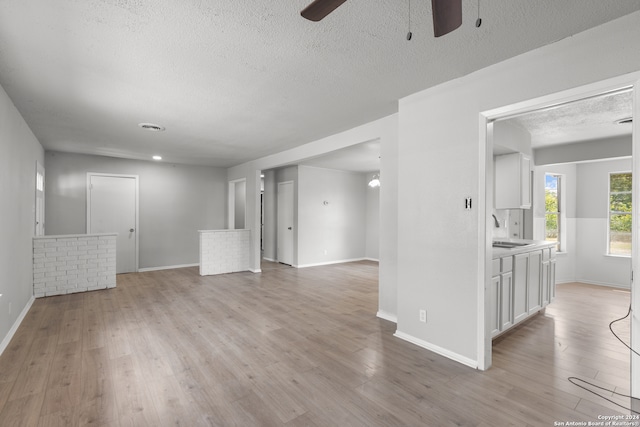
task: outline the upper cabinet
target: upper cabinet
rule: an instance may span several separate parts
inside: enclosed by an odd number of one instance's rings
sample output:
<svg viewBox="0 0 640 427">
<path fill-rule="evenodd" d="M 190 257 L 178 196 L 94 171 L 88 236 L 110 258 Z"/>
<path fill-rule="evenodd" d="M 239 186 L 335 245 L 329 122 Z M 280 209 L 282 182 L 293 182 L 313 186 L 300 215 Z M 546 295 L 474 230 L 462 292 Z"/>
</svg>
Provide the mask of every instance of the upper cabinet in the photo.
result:
<svg viewBox="0 0 640 427">
<path fill-rule="evenodd" d="M 513 153 L 495 157 L 495 209 L 527 209 L 531 208 L 531 158 L 522 153 Z"/>
</svg>

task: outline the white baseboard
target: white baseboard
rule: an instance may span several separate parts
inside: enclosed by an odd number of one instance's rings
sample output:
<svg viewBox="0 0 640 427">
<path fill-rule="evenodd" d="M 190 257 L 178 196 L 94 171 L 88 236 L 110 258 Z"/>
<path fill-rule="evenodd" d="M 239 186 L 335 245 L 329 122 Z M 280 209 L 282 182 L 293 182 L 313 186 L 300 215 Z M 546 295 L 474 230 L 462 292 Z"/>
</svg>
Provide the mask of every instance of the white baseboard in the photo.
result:
<svg viewBox="0 0 640 427">
<path fill-rule="evenodd" d="M 255 273 L 260 273 L 263 271 L 260 269 L 249 269 L 250 272 Z"/>
<path fill-rule="evenodd" d="M 261 258 L 266 261 L 273 262 L 278 262 L 277 260 L 265 257 Z"/>
<path fill-rule="evenodd" d="M 138 269 L 138 272 L 146 272 L 163 270 L 174 269 L 190 267 L 195 267 L 199 266 L 199 262 L 194 264 L 186 264 L 178 265 L 166 266 L 156 267 L 142 268 Z"/>
<path fill-rule="evenodd" d="M 14 324 L 0 344 L 0 356 L 8 346 L 11 340 L 17 331 L 18 327 L 19 327 L 32 305 L 35 300 L 35 296 L 31 296 L 31 297 L 25 306 L 16 320 Z"/>
<path fill-rule="evenodd" d="M 397 316 L 393 314 L 380 310 L 379 309 L 376 316 L 379 318 L 392 322 L 397 324 Z"/>
<path fill-rule="evenodd" d="M 362 259 L 365 260 L 374 262 L 378 262 L 379 264 L 379 259 L 367 257 L 366 257 Z"/>
<path fill-rule="evenodd" d="M 394 336 L 431 351 L 445 357 L 470 367 L 478 370 L 478 362 L 456 353 L 445 349 L 438 346 L 417 338 L 405 333 L 398 331 L 394 335 Z"/>
<path fill-rule="evenodd" d="M 628 286 L 617 284 L 609 283 L 580 279 L 576 279 L 574 280 L 566 280 L 556 281 L 556 284 L 573 283 L 581 283 L 600 286 L 615 288 L 620 289 L 630 290 L 630 286 Z"/>
<path fill-rule="evenodd" d="M 304 264 L 298 265 L 294 265 L 294 267 L 299 268 L 306 268 L 310 267 L 323 266 L 337 264 L 362 261 L 368 259 L 366 258 L 354 258 L 356 259 L 351 259 L 339 260 L 317 263 Z"/>
</svg>

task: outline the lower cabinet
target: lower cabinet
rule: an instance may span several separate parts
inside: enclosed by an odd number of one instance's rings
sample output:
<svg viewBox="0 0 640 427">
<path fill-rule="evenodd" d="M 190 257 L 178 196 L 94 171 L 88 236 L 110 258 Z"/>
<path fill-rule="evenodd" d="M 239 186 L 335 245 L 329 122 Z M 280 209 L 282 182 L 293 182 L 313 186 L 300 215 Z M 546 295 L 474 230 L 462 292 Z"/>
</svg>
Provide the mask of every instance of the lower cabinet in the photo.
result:
<svg viewBox="0 0 640 427">
<path fill-rule="evenodd" d="M 500 258 L 494 260 L 494 271 L 491 283 L 490 295 L 491 305 L 490 321 L 491 337 L 496 336 L 544 308 L 555 298 L 555 268 L 556 264 L 554 248 L 543 248 L 520 254 Z"/>
<path fill-rule="evenodd" d="M 513 301 L 514 323 L 516 323 L 522 320 L 528 316 L 527 299 L 527 286 L 528 278 L 529 256 L 528 252 L 514 256 L 513 282 L 514 294 Z"/>
<path fill-rule="evenodd" d="M 500 285 L 501 293 L 500 316 L 500 331 L 505 330 L 514 325 L 513 300 L 513 272 L 508 272 L 501 275 L 501 281 Z"/>
<path fill-rule="evenodd" d="M 501 322 L 500 321 L 501 295 L 500 297 L 501 289 L 501 276 L 496 276 L 492 278 L 491 284 L 490 295 L 493 309 L 491 311 L 490 323 L 491 327 L 491 337 L 496 336 L 500 331 Z"/>
</svg>

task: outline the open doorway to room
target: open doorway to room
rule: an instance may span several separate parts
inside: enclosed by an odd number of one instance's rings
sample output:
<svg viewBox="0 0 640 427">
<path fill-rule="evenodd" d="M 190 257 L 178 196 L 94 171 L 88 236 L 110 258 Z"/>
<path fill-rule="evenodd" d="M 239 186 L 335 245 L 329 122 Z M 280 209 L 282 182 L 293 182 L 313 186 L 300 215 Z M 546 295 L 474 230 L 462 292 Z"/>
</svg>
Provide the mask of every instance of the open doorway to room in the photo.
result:
<svg viewBox="0 0 640 427">
<path fill-rule="evenodd" d="M 275 261 L 298 267 L 305 267 L 363 260 L 378 261 L 379 194 L 380 188 L 367 185 L 375 174 L 379 176 L 380 164 L 380 141 L 376 140 L 355 145 L 320 156 L 277 168 L 262 171 L 264 182 L 264 190 L 262 196 L 263 224 L 263 259 L 271 262 Z M 292 209 L 284 209 L 282 196 L 285 189 L 292 190 Z"/>
<path fill-rule="evenodd" d="M 567 363 L 576 363 L 574 350 L 592 344 L 597 352 L 599 340 L 615 340 L 608 330 L 606 321 L 588 334 L 590 338 L 581 342 L 575 339 L 584 324 L 571 325 L 560 319 L 553 303 L 556 282 L 560 285 L 564 299 L 558 308 L 565 314 L 571 310 L 582 310 L 579 301 L 596 294 L 603 295 L 588 303 L 594 318 L 604 316 L 610 321 L 625 315 L 624 304 L 631 305 L 632 271 L 638 252 L 636 248 L 637 232 L 631 229 L 631 209 L 638 206 L 638 185 L 630 186 L 639 179 L 631 174 L 637 161 L 633 156 L 637 143 L 633 136 L 634 93 L 633 82 L 604 83 L 548 97 L 544 100 L 497 111 L 487 115 L 486 205 L 486 287 L 484 303 L 485 323 L 485 361 L 491 364 L 493 343 L 499 346 L 498 358 L 504 363 L 504 348 L 519 348 L 504 344 L 506 340 L 520 341 L 521 348 L 513 353 L 514 358 L 530 351 L 525 336 L 544 324 L 547 328 L 541 335 L 550 349 L 547 357 L 566 357 Z M 624 359 L 619 365 L 627 367 L 626 384 L 632 383 L 631 354 L 620 342 L 620 352 L 609 353 L 611 357 Z M 516 245 L 508 249 L 491 247 L 494 241 L 529 244 L 530 250 Z M 506 190 L 515 191 L 512 204 L 502 204 Z M 505 162 L 515 184 L 505 187 Z M 554 246 L 539 250 L 535 242 L 547 240 Z M 573 350 L 562 353 L 572 338 Z M 616 368 L 607 368 L 602 375 L 611 375 Z M 631 341 L 629 327 L 621 327 Z M 612 295 L 617 304 L 611 304 L 606 295 Z M 545 313 L 547 303 L 549 308 L 544 316 L 535 316 L 538 312 Z M 519 304 L 525 314 L 518 318 Z M 599 355 L 594 360 L 610 357 Z"/>
</svg>

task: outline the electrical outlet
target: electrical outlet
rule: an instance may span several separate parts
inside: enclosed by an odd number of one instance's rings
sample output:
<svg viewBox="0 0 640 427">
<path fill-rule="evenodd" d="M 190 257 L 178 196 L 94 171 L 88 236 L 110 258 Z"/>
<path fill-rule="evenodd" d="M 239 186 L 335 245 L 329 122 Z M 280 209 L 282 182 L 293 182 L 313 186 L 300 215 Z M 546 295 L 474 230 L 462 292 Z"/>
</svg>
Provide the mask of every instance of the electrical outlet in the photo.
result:
<svg viewBox="0 0 640 427">
<path fill-rule="evenodd" d="M 426 312 L 426 310 L 420 310 L 419 313 L 419 320 L 422 322 L 426 323 L 427 319 Z"/>
</svg>

